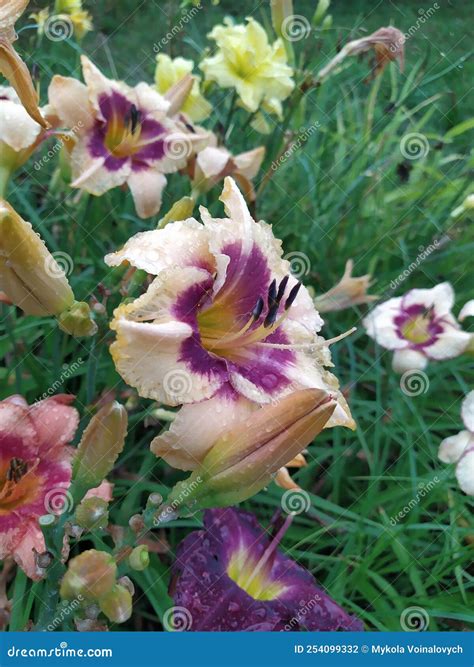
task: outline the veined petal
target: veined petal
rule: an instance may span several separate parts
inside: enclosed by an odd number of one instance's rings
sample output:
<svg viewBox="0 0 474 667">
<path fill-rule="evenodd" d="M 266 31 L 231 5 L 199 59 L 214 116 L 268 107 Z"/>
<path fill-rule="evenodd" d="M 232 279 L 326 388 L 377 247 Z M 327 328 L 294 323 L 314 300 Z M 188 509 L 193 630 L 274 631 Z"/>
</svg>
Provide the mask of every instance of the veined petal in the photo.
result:
<svg viewBox="0 0 474 667">
<path fill-rule="evenodd" d="M 72 187 L 79 187 L 94 195 L 98 196 L 103 194 L 110 189 L 124 184 L 130 176 L 131 172 L 131 161 L 128 159 L 123 159 L 122 166 L 117 169 L 110 169 L 105 166 L 106 161 L 106 157 L 93 157 L 88 144 L 88 134 L 80 138 L 74 147 L 71 154 L 71 163 L 73 178 Z"/>
<path fill-rule="evenodd" d="M 194 470 L 202 461 L 204 457 L 222 432 L 236 425 L 243 419 L 247 418 L 250 413 L 259 408 L 256 404 L 234 394 L 230 391 L 222 391 L 206 401 L 183 406 L 179 411 L 168 432 L 156 437 L 151 444 L 151 449 L 155 455 L 164 458 L 170 466 L 183 470 Z"/>
<path fill-rule="evenodd" d="M 139 170 L 132 170 L 127 182 L 133 197 L 137 213 L 141 218 L 145 219 L 154 215 L 161 209 L 162 193 L 167 181 L 165 176 L 155 169 L 150 167 Z"/>
<path fill-rule="evenodd" d="M 471 339 L 471 334 L 460 330 L 456 325 L 454 320 L 451 316 L 445 315 L 444 320 L 450 318 L 452 322 L 443 321 L 443 325 L 444 329 L 442 333 L 438 335 L 437 340 L 431 345 L 425 348 L 426 355 L 430 358 L 438 360 L 453 358 L 463 353 L 469 344 Z"/>
</svg>

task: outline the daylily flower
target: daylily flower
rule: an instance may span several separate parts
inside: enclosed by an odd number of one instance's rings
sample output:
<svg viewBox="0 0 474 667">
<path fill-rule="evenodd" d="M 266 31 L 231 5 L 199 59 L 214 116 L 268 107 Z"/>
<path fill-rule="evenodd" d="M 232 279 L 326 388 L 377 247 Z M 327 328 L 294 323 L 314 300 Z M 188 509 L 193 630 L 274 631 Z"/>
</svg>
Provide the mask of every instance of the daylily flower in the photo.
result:
<svg viewBox="0 0 474 667">
<path fill-rule="evenodd" d="M 171 106 L 170 102 L 144 82 L 132 88 L 123 83 L 107 78 L 83 55 L 81 59 L 86 86 L 73 78 L 54 76 L 49 89 L 50 111 L 51 117 L 57 116 L 59 123 L 74 131 L 75 143 L 71 153 L 71 162 L 73 178 L 72 186 L 80 188 L 95 195 L 100 195 L 112 188 L 127 184 L 133 196 L 138 215 L 143 218 L 153 216 L 160 209 L 162 192 L 166 184 L 166 175 L 184 167 L 194 150 L 204 147 L 207 141 L 207 134 L 189 130 L 184 122 L 168 116 Z"/>
<path fill-rule="evenodd" d="M 284 45 L 281 39 L 277 39 L 274 43 L 270 44 L 264 28 L 252 18 L 247 18 L 247 24 L 234 25 L 230 19 L 224 19 L 224 25 L 216 25 L 208 36 L 216 42 L 218 49 L 215 55 L 204 59 L 200 65 L 207 81 L 214 81 L 223 88 L 235 88 L 242 105 L 248 112 L 255 112 L 260 108 L 281 118 L 282 114 L 282 101 L 288 97 L 294 88 L 293 71 L 288 64 Z"/>
<path fill-rule="evenodd" d="M 166 54 L 157 54 L 157 65 L 155 71 L 155 84 L 158 92 L 164 95 L 170 89 L 185 77 L 193 72 L 194 65 L 193 61 L 179 57 L 172 59 Z M 207 118 L 210 114 L 212 110 L 212 106 L 203 96 L 200 89 L 200 77 L 193 76 L 193 85 L 181 109 L 192 121 L 199 122 Z"/>
<path fill-rule="evenodd" d="M 390 61 L 398 60 L 401 71 L 404 67 L 404 44 L 406 39 L 403 33 L 395 27 L 381 27 L 373 33 L 365 37 L 347 43 L 339 52 L 324 68 L 320 70 L 317 76 L 317 80 L 321 81 L 336 70 L 345 59 L 346 57 L 355 56 L 373 49 L 375 53 L 376 63 L 374 75 L 379 74 Z"/>
<path fill-rule="evenodd" d="M 15 50 L 12 44 L 17 38 L 14 28 L 16 22 L 29 4 L 29 0 L 5 0 L 0 7 L 0 71 L 7 79 L 14 88 L 27 112 L 41 127 L 47 127 L 47 123 L 42 116 L 38 107 L 38 95 L 27 67 Z"/>
<path fill-rule="evenodd" d="M 69 18 L 72 24 L 75 37 L 79 40 L 83 38 L 85 34 L 93 29 L 92 18 L 90 14 L 82 8 L 82 0 L 56 0 L 54 9 L 55 13 L 55 20 L 64 16 Z"/>
<path fill-rule="evenodd" d="M 263 146 L 233 156 L 225 146 L 218 146 L 217 137 L 211 133 L 209 141 L 210 145 L 198 153 L 196 157 L 189 161 L 188 167 L 194 191 L 204 193 L 208 191 L 227 176 L 231 176 L 235 179 L 249 202 L 255 201 L 255 193 L 252 182 L 260 169 L 265 153 L 265 147 Z"/>
<path fill-rule="evenodd" d="M 34 551 L 41 553 L 45 551 L 44 537 L 38 523 L 38 518 L 52 510 L 55 495 L 67 502 L 66 494 L 71 478 L 70 453 L 65 445 L 73 439 L 78 423 L 78 413 L 70 404 L 75 397 L 66 395 L 57 395 L 29 406 L 21 396 L 13 396 L 0 402 L 0 560 L 11 555 L 30 578 L 38 578 Z"/>
<path fill-rule="evenodd" d="M 470 342 L 471 334 L 464 332 L 451 312 L 454 302 L 454 292 L 450 283 L 444 282 L 430 289 L 413 289 L 403 296 L 390 299 L 376 307 L 363 321 L 368 335 L 376 340 L 381 346 L 394 351 L 393 368 L 398 373 L 416 369 L 420 370 L 425 368 L 430 360 L 439 360 L 453 358 L 463 353 Z"/>
<path fill-rule="evenodd" d="M 329 312 L 343 310 L 353 306 L 371 302 L 377 300 L 377 296 L 368 294 L 368 290 L 372 281 L 372 277 L 370 274 L 357 277 L 352 277 L 353 265 L 353 260 L 349 259 L 346 264 L 344 273 L 340 281 L 332 288 L 327 292 L 315 298 L 315 306 L 319 312 Z"/>
<path fill-rule="evenodd" d="M 0 196 L 4 196 L 8 181 L 13 172 L 24 164 L 29 158 L 44 136 L 44 130 L 26 111 L 13 88 L 0 86 Z"/>
<path fill-rule="evenodd" d="M 176 606 L 185 609 L 189 618 L 188 629 L 194 631 L 297 631 L 301 630 L 324 631 L 345 630 L 356 631 L 364 630 L 361 621 L 350 615 L 322 590 L 308 571 L 277 549 L 278 545 L 289 523 L 290 519 L 272 536 L 262 529 L 253 514 L 229 508 L 224 510 L 207 510 L 204 519 L 204 529 L 190 533 L 179 546 L 174 566 L 175 580 L 170 592 Z"/>
<path fill-rule="evenodd" d="M 440 460 L 446 463 L 457 463 L 456 468 L 456 476 L 459 486 L 466 494 L 474 496 L 474 390 L 467 394 L 462 404 L 461 411 L 461 415 L 465 428 L 456 435 L 446 438 L 441 442 L 438 454 Z"/>
<path fill-rule="evenodd" d="M 138 234 L 130 239 L 121 250 L 104 258 L 108 266 L 116 266 L 126 261 L 156 277 L 145 294 L 131 303 L 121 305 L 115 312 L 111 326 L 118 336 L 111 348 L 116 367 L 126 382 L 137 389 L 140 395 L 171 405 L 202 403 L 183 407 L 171 428 L 179 440 L 187 430 L 191 434 L 197 451 L 201 443 L 195 417 L 197 412 L 202 420 L 202 442 L 208 447 L 210 425 L 215 420 L 205 418 L 218 413 L 221 424 L 238 410 L 248 411 L 248 403 L 269 403 L 300 388 L 319 388 L 327 390 L 337 397 L 338 405 L 328 425 L 342 424 L 354 427 L 347 404 L 338 389 L 338 381 L 323 367 L 331 364 L 327 341 L 316 335 L 323 323 L 306 289 L 291 275 L 289 262 L 282 258 L 281 242 L 274 238 L 270 225 L 252 220 L 244 199 L 233 180 L 227 177 L 222 196 L 228 218 L 214 220 L 205 208 L 201 208 L 202 224 L 193 218 L 168 224 L 162 229 Z"/>
</svg>

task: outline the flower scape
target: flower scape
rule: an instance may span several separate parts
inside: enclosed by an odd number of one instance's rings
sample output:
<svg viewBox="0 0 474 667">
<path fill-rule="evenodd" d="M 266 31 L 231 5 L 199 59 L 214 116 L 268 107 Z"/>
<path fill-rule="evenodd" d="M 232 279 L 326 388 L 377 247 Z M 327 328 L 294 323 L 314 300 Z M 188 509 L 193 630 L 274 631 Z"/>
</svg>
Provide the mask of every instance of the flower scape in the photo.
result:
<svg viewBox="0 0 474 667">
<path fill-rule="evenodd" d="M 331 26 L 349 25 L 326 0 L 296 9 L 290 0 L 252 4 L 167 2 L 169 29 L 157 35 L 155 2 L 132 13 L 112 2 L 104 14 L 92 2 L 7 0 L 0 7 L 0 304 L 0 628 L 8 630 L 273 632 L 405 630 L 409 609 L 422 609 L 417 629 L 466 630 L 472 625 L 472 500 L 474 493 L 473 299 L 469 271 L 474 191 L 468 177 L 472 119 L 440 103 L 445 87 L 465 84 L 456 65 L 433 76 L 417 41 L 430 22 L 396 27 L 374 11 L 365 28 L 342 29 L 339 43 Z"/>
</svg>

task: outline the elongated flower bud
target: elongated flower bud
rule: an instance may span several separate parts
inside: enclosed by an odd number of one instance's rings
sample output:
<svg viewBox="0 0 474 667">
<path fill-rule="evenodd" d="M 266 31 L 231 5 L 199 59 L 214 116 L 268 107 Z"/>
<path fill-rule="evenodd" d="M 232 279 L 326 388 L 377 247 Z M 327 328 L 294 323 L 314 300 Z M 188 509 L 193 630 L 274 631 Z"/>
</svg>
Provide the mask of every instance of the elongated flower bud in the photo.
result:
<svg viewBox="0 0 474 667">
<path fill-rule="evenodd" d="M 328 392 L 318 389 L 299 390 L 284 398 L 275 405 L 266 406 L 257 411 L 246 421 L 222 435 L 210 450 L 197 470 L 186 481 L 176 484 L 168 499 L 168 509 L 176 510 L 183 506 L 193 510 L 197 509 L 232 505 L 248 498 L 264 488 L 279 469 L 303 450 L 324 427 L 336 408 L 336 401 Z"/>
<path fill-rule="evenodd" d="M 99 603 L 100 609 L 107 617 L 111 621 L 115 623 L 122 623 L 128 620 L 132 613 L 132 594 L 123 586 L 117 584 L 106 594 L 100 598 Z"/>
<path fill-rule="evenodd" d="M 108 553 L 92 549 L 84 552 L 74 558 L 69 562 L 68 569 L 63 578 L 60 589 L 61 598 L 67 600 L 81 599 L 80 596 L 87 600 L 95 601 L 105 595 L 112 589 L 115 584 L 117 572 L 117 567 L 115 561 Z"/>
<path fill-rule="evenodd" d="M 123 449 L 127 428 L 127 413 L 124 407 L 117 402 L 113 401 L 99 410 L 97 414 L 91 419 L 82 436 L 73 465 L 73 479 L 79 485 L 81 492 L 98 486 L 112 469 L 117 458 Z"/>
<path fill-rule="evenodd" d="M 0 286 L 16 304 L 23 309 L 26 314 L 37 315 L 58 315 L 72 306 L 74 302 L 74 295 L 64 273 L 29 222 L 24 221 L 6 201 L 0 199 Z"/>
<path fill-rule="evenodd" d="M 106 528 L 108 521 L 108 503 L 104 499 L 97 497 L 91 497 L 83 500 L 76 510 L 75 517 L 76 523 L 82 528 L 89 530 L 96 530 Z"/>
</svg>

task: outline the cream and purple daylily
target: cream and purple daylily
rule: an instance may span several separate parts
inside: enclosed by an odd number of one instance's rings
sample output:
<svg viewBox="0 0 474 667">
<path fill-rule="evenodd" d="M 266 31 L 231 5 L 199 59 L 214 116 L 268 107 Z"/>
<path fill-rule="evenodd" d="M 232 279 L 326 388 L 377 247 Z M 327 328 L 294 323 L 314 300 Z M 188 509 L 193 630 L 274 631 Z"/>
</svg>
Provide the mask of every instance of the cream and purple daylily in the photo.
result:
<svg viewBox="0 0 474 667">
<path fill-rule="evenodd" d="M 408 370 L 424 369 L 430 360 L 440 360 L 453 358 L 463 353 L 471 341 L 471 334 L 461 330 L 459 323 L 451 312 L 454 304 L 454 292 L 450 283 L 446 282 L 429 289 L 412 289 L 402 297 L 393 298 L 377 306 L 363 321 L 368 335 L 376 340 L 381 346 L 394 351 L 393 367 L 396 372 L 402 373 Z"/>
<path fill-rule="evenodd" d="M 457 434 L 446 438 L 441 442 L 438 453 L 439 459 L 445 463 L 456 463 L 456 476 L 459 486 L 466 494 L 474 496 L 474 391 L 470 391 L 465 398 L 462 404 L 461 411 L 461 415 L 465 428 Z"/>
<path fill-rule="evenodd" d="M 327 390 L 337 397 L 338 404 L 329 425 L 343 424 L 352 427 L 354 423 L 335 377 L 324 368 L 331 365 L 328 342 L 317 335 L 323 324 L 308 292 L 290 273 L 289 263 L 282 258 L 281 242 L 274 237 L 270 225 L 252 220 L 244 199 L 232 178 L 226 177 L 221 198 L 228 218 L 213 219 L 205 208 L 201 208 L 202 224 L 193 218 L 169 224 L 162 229 L 138 234 L 130 239 L 121 250 L 105 258 L 110 267 L 126 262 L 157 277 L 145 294 L 131 303 L 121 305 L 115 312 L 111 326 L 117 337 L 111 348 L 116 367 L 126 382 L 137 389 L 140 395 L 171 405 L 184 404 L 166 437 L 176 439 L 179 455 L 173 464 L 190 470 L 210 447 L 226 421 L 228 426 L 260 405 L 271 402 L 300 388 L 318 388 Z"/>
<path fill-rule="evenodd" d="M 166 175 L 183 168 L 194 151 L 204 147 L 207 142 L 207 133 L 189 129 L 184 121 L 168 115 L 175 112 L 174 105 L 146 83 L 140 83 L 132 88 L 124 83 L 106 78 L 88 58 L 81 56 L 84 84 L 70 77 L 55 76 L 49 88 L 50 118 L 73 132 L 75 143 L 70 156 L 73 178 L 71 185 L 95 195 L 101 195 L 112 188 L 127 184 L 131 191 L 138 215 L 143 218 L 156 214 L 161 206 L 162 192 L 166 184 Z"/>
</svg>

